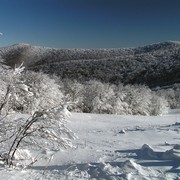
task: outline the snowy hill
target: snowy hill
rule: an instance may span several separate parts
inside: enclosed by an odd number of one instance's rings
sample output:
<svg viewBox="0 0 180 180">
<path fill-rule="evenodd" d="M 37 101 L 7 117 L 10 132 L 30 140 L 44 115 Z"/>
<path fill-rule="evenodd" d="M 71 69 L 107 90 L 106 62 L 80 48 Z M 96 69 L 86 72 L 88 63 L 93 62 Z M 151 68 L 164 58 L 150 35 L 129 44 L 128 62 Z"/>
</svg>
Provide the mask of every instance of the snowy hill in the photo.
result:
<svg viewBox="0 0 180 180">
<path fill-rule="evenodd" d="M 12 66 L 19 63 L 24 62 L 25 66 L 32 70 L 38 71 L 42 70 L 46 73 L 54 74 L 54 73 L 63 78 L 75 79 L 80 81 L 84 81 L 92 79 L 100 80 L 104 82 L 116 83 L 122 82 L 126 84 L 145 84 L 151 87 L 170 85 L 180 82 L 180 42 L 169 41 L 136 48 L 116 49 L 58 49 L 35 46 L 33 46 L 26 44 L 18 44 L 0 49 L 0 61 Z"/>
</svg>

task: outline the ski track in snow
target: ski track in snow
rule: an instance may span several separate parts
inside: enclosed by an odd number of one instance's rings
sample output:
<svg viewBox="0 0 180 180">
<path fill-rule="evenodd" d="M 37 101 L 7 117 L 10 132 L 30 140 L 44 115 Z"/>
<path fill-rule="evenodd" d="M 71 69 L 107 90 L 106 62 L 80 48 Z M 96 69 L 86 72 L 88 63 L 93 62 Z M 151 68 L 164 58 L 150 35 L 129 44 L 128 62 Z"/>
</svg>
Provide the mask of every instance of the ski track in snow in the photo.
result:
<svg viewBox="0 0 180 180">
<path fill-rule="evenodd" d="M 163 179 L 180 179 L 180 147 L 178 146 L 172 150 L 172 149 L 176 144 L 180 144 L 180 112 L 159 117 L 135 116 L 103 115 L 73 113 L 68 125 L 70 129 L 75 132 L 78 137 L 79 138 L 73 141 L 75 147 L 66 151 L 58 152 L 53 158 L 51 162 L 40 160 L 31 167 L 27 169 L 20 170 L 14 169 L 5 169 L 1 166 L 1 174 L 0 179 L 71 179 L 126 179 L 130 180 L 135 179 L 141 180 Z"/>
</svg>

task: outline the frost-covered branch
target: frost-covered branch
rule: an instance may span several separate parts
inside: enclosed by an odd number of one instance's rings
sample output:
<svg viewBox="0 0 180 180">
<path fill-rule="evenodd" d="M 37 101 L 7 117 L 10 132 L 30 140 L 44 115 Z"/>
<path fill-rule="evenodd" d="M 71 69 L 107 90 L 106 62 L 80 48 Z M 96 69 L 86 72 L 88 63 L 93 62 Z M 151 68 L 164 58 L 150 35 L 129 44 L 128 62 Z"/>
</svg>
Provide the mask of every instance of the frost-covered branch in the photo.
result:
<svg viewBox="0 0 180 180">
<path fill-rule="evenodd" d="M 27 74 L 23 72 L 24 68 L 22 65 L 19 67 L 15 67 L 14 71 L 9 76 L 6 80 L 7 80 L 6 92 L 4 95 L 1 105 L 1 114 L 10 114 L 1 118 L 0 125 L 0 139 L 1 151 L 4 151 L 6 153 L 1 153 L 1 160 L 5 160 L 6 164 L 10 166 L 15 165 L 16 160 L 17 152 L 21 152 L 22 150 L 26 150 L 30 151 L 34 148 L 42 152 L 47 151 L 57 151 L 64 148 L 72 147 L 71 139 L 75 138 L 74 133 L 65 125 L 67 121 L 66 120 L 70 113 L 67 109 L 67 106 L 63 100 L 63 96 L 60 90 L 58 85 L 55 84 L 53 80 L 49 79 L 44 75 L 32 73 Z M 16 114 L 8 113 L 12 111 L 16 111 L 21 110 L 21 112 L 26 112 L 30 114 L 28 118 L 22 116 L 18 118 L 13 117 Z M 19 107 L 23 107 L 20 110 Z"/>
</svg>

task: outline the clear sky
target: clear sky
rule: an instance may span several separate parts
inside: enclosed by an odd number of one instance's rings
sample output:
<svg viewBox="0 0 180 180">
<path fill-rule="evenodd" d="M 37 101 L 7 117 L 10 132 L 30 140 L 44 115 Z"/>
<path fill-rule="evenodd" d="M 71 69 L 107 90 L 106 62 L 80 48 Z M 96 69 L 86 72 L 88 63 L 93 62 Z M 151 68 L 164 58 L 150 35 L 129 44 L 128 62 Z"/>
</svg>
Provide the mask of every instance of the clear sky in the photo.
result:
<svg viewBox="0 0 180 180">
<path fill-rule="evenodd" d="M 0 47 L 10 45 L 16 43 L 28 43 L 34 45 L 38 45 L 59 48 L 103 48 L 134 47 L 169 40 L 180 41 L 180 0 L 0 0 Z"/>
</svg>

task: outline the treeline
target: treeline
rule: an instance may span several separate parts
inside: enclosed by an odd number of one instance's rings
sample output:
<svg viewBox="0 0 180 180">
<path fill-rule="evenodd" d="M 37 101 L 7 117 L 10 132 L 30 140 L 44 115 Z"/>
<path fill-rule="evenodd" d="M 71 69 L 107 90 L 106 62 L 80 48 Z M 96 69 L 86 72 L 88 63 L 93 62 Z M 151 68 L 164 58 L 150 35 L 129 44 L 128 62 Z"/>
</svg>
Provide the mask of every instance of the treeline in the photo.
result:
<svg viewBox="0 0 180 180">
<path fill-rule="evenodd" d="M 124 85 L 120 83 L 116 85 L 108 83 L 103 83 L 96 80 L 92 80 L 81 83 L 76 80 L 67 79 L 63 79 L 63 80 L 56 76 L 52 76 L 51 78 L 46 74 L 29 71 L 27 71 L 19 76 L 19 82 L 26 84 L 32 94 L 26 95 L 28 94 L 23 93 L 24 91 L 23 87 L 16 92 L 16 96 L 13 100 L 11 105 L 14 111 L 19 111 L 25 113 L 31 113 L 35 110 L 44 109 L 55 106 L 59 103 L 63 101 L 65 105 L 67 105 L 69 110 L 72 112 L 99 113 L 127 115 L 160 115 L 166 112 L 168 108 L 180 108 L 180 90 L 179 92 L 180 85 L 176 84 L 176 88 L 172 89 L 159 90 L 153 91 L 146 86 L 142 85 Z M 4 101 L 3 97 L 4 97 L 7 91 L 8 85 L 10 81 L 8 79 L 8 74 L 13 72 L 10 70 L 0 70 L 0 81 L 1 85 L 0 92 L 0 103 Z"/>
<path fill-rule="evenodd" d="M 169 89 L 156 91 L 152 91 L 151 89 L 146 86 L 142 85 L 124 85 L 121 83 L 117 85 L 107 83 L 103 83 L 99 81 L 94 80 L 88 81 L 84 83 L 80 83 L 78 82 L 67 79 L 60 82 L 63 84 L 61 85 L 63 94 L 67 97 L 69 102 L 72 102 L 69 105 L 69 110 L 73 112 L 79 112 L 104 114 L 109 114 L 132 115 L 159 115 L 163 114 L 167 112 L 169 108 L 180 108 L 180 95 L 179 90 L 180 85 L 176 85 L 179 87 L 176 89 Z"/>
</svg>

